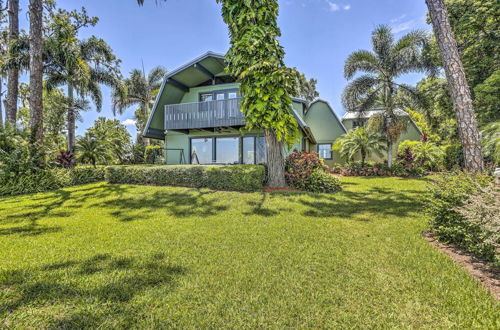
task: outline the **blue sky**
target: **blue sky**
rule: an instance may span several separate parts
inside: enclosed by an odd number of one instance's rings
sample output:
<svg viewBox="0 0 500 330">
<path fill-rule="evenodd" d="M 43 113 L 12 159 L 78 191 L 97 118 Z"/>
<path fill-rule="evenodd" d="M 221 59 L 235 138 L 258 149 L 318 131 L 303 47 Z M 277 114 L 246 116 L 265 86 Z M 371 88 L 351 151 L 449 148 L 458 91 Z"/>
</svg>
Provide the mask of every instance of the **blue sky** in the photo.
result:
<svg viewBox="0 0 500 330">
<path fill-rule="evenodd" d="M 291 67 L 296 67 L 308 77 L 317 78 L 320 97 L 330 102 L 339 116 L 345 113 L 341 105 L 340 96 L 347 82 L 343 77 L 343 63 L 349 54 L 358 49 L 371 49 L 370 38 L 372 30 L 379 24 L 391 25 L 398 36 L 412 29 L 418 28 L 431 29 L 425 22 L 426 8 L 424 0 L 279 0 L 280 10 L 279 23 L 282 33 L 281 42 L 286 52 L 286 64 Z M 86 7 L 90 15 L 98 16 L 100 20 L 96 27 L 83 30 L 80 37 L 95 35 L 104 39 L 108 42 L 122 62 L 121 69 L 125 76 L 134 68 L 141 68 L 143 61 L 146 71 L 159 64 L 170 70 L 209 50 L 223 53 L 229 48 L 228 32 L 220 14 L 220 6 L 213 0 L 170 0 L 166 3 L 156 6 L 154 0 L 146 0 L 145 7 L 138 7 L 135 0 L 58 0 L 58 6 L 68 9 Z M 100 115 L 93 110 L 83 114 L 84 122 L 78 123 L 77 134 L 82 134 L 99 115 L 113 118 L 108 89 L 102 89 L 105 98 L 103 109 Z M 123 122 L 130 123 L 135 109 L 130 109 L 118 117 Z M 21 16 L 26 29 L 25 14 L 28 0 L 21 0 L 21 5 L 24 11 Z M 403 80 L 413 84 L 419 79 L 419 75 L 410 75 Z M 131 125 L 127 127 L 134 137 L 136 135 L 135 126 Z"/>
</svg>

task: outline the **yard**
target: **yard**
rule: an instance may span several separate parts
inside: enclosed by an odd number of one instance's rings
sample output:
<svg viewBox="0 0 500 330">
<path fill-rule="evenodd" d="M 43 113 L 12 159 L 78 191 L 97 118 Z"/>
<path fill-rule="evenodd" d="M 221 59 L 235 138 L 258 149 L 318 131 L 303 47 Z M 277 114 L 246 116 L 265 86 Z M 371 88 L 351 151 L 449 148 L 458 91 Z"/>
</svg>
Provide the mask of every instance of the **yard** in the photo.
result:
<svg viewBox="0 0 500 330">
<path fill-rule="evenodd" d="M 27 328 L 55 327 L 96 328 L 134 327 L 139 328 L 178 327 L 199 328 L 260 328 L 309 327 L 500 328 L 499 306 L 485 289 L 449 259 L 429 245 L 420 235 L 426 228 L 426 218 L 422 211 L 422 202 L 426 189 L 426 179 L 412 180 L 393 178 L 342 178 L 344 191 L 333 195 L 289 192 L 267 194 L 224 192 L 180 188 L 98 184 L 81 186 L 45 193 L 0 199 L 0 327 Z"/>
</svg>

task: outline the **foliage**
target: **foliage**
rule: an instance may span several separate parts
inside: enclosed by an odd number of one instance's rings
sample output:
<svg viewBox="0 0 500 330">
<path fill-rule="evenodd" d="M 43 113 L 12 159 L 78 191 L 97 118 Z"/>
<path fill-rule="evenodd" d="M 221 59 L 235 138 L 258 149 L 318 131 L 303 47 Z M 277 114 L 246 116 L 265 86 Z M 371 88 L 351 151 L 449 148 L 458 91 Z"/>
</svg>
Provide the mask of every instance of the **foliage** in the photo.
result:
<svg viewBox="0 0 500 330">
<path fill-rule="evenodd" d="M 119 120 L 115 119 L 114 120 L 103 117 L 99 117 L 94 123 L 94 125 L 88 129 L 88 133 L 96 139 L 99 145 L 101 145 L 104 149 L 104 156 L 106 164 L 120 164 L 124 163 L 125 159 L 131 148 L 131 135 L 123 124 L 121 124 Z"/>
<path fill-rule="evenodd" d="M 327 167 L 321 159 L 319 158 L 317 153 L 301 152 L 294 150 L 295 151 L 288 156 L 285 161 L 286 176 L 287 184 L 297 189 L 306 190 L 308 186 L 310 178 L 312 174 L 315 170 L 321 170 L 325 171 Z"/>
<path fill-rule="evenodd" d="M 277 24 L 278 8 L 278 2 L 274 0 L 251 1 L 229 0 L 216 0 L 222 4 L 222 17 L 228 26 L 231 46 L 226 56 L 228 64 L 228 72 L 240 82 L 240 92 L 243 97 L 241 104 L 241 110 L 245 115 L 246 129 L 251 130 L 256 128 L 270 130 L 276 134 L 278 141 L 284 141 L 291 146 L 298 138 L 298 124 L 291 111 L 292 100 L 291 96 L 295 91 L 297 76 L 296 70 L 287 68 L 284 63 L 285 53 L 278 40 L 281 34 Z"/>
<path fill-rule="evenodd" d="M 72 168 L 61 168 L 40 170 L 32 173 L 23 173 L 18 176 L 0 179 L 0 196 L 11 195 L 16 195 L 39 192 L 77 185 L 86 184 L 104 180 L 104 167 L 99 167 L 95 168 L 91 167 L 76 167 Z"/>
<path fill-rule="evenodd" d="M 498 263 L 500 263 L 500 190 L 498 186 L 490 185 L 480 189 L 479 192 L 471 196 L 463 206 L 454 208 L 467 222 L 470 226 L 479 228 L 482 243 L 479 247 L 481 254 L 487 256 Z"/>
<path fill-rule="evenodd" d="M 151 70 L 147 76 L 146 76 L 144 72 L 138 69 L 132 70 L 129 77 L 124 80 L 123 84 L 125 88 L 125 92 L 124 94 L 120 88 L 114 91 L 113 100 L 113 113 L 122 113 L 126 109 L 133 106 L 137 106 L 138 108 L 135 114 L 137 130 L 143 132 L 154 101 L 160 89 L 163 77 L 164 77 L 168 71 L 159 65 Z"/>
<path fill-rule="evenodd" d="M 129 184 L 162 185 L 160 186 L 180 186 L 198 188 L 202 187 L 219 190 L 250 191 L 257 191 L 262 189 L 263 184 L 265 177 L 265 168 L 261 165 L 242 165 L 220 166 L 190 165 L 182 166 L 112 166 L 106 168 L 106 178 L 110 183 Z"/>
<path fill-rule="evenodd" d="M 305 190 L 312 192 L 319 193 L 333 193 L 341 190 L 341 184 L 338 178 L 335 177 L 331 174 L 319 169 L 315 169 L 310 176 Z"/>
<path fill-rule="evenodd" d="M 317 79 L 312 78 L 308 80 L 304 74 L 299 73 L 298 76 L 296 90 L 297 90 L 295 96 L 306 100 L 308 104 L 312 103 L 314 101 L 319 97 L 319 93 L 316 88 L 317 83 Z"/>
<path fill-rule="evenodd" d="M 77 140 L 76 149 L 76 153 L 78 161 L 84 164 L 92 164 L 95 168 L 97 163 L 104 163 L 106 160 L 106 151 L 105 146 L 101 144 L 97 138 L 89 133 L 87 133 L 82 137 Z"/>
<path fill-rule="evenodd" d="M 409 108 L 404 109 L 408 113 L 415 124 L 422 133 L 429 141 L 437 143 L 441 141 L 441 137 L 438 135 L 433 133 L 431 128 L 425 118 L 425 115 L 417 111 L 415 111 Z"/>
<path fill-rule="evenodd" d="M 500 121 L 500 69 L 498 69 L 488 78 L 482 83 L 477 85 L 474 89 L 475 99 L 475 108 L 479 123 L 487 124 L 493 121 Z"/>
<path fill-rule="evenodd" d="M 374 153 L 382 157 L 383 155 L 383 151 L 386 150 L 385 143 L 379 132 L 368 131 L 365 127 L 360 127 L 349 131 L 341 137 L 337 139 L 332 149 L 338 150 L 343 158 L 350 162 L 354 159 L 355 156 L 359 154 L 361 157 L 361 163 L 364 164 L 367 157 Z"/>
<path fill-rule="evenodd" d="M 498 121 L 485 126 L 481 132 L 482 138 L 482 143 L 483 153 L 487 161 L 490 161 L 497 164 L 500 164 L 500 121 Z"/>
<path fill-rule="evenodd" d="M 75 158 L 74 154 L 69 151 L 60 151 L 56 158 L 56 164 L 61 167 L 65 168 L 69 168 L 74 166 L 75 162 Z"/>
<path fill-rule="evenodd" d="M 157 145 L 151 145 L 146 147 L 144 151 L 144 163 L 147 164 L 159 164 L 163 163 L 164 159 L 163 158 L 163 149 L 161 146 Z"/>
<path fill-rule="evenodd" d="M 412 153 L 415 165 L 419 166 L 427 170 L 437 170 L 442 167 L 445 156 L 443 150 L 434 143 L 429 141 L 416 141 L 406 140 L 401 142 L 398 148 L 398 158 L 404 160 L 405 165 L 409 167 L 408 160 L 408 153 Z"/>
<path fill-rule="evenodd" d="M 489 199 L 499 194 L 490 190 L 494 188 L 485 188 L 490 184 L 491 178 L 483 175 L 460 172 L 442 174 L 434 179 L 430 189 L 430 195 L 427 202 L 427 211 L 430 215 L 432 219 L 431 224 L 432 229 L 440 240 L 457 245 L 479 256 L 486 258 L 491 261 L 495 261 L 495 256 L 494 249 L 491 244 L 487 243 L 492 237 L 491 230 L 485 230 L 485 223 L 493 225 L 492 219 L 483 219 L 480 221 L 476 221 L 477 216 L 482 213 L 477 213 L 477 208 L 484 203 L 488 203 Z M 498 214 L 498 205 L 494 206 L 489 205 L 486 210 L 480 211 L 489 214 L 492 208 L 496 208 Z M 477 194 L 481 195 L 485 191 L 491 191 L 491 195 L 479 197 L 481 196 L 471 197 Z M 495 202 L 492 204 L 499 204 Z"/>
</svg>

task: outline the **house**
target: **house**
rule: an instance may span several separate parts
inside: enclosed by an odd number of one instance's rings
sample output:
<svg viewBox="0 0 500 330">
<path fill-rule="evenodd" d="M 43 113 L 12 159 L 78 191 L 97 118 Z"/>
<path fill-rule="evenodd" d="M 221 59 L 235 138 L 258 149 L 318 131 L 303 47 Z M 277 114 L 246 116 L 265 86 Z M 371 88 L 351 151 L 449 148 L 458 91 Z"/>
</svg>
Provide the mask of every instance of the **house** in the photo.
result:
<svg viewBox="0 0 500 330">
<path fill-rule="evenodd" d="M 208 52 L 166 74 L 164 80 L 143 133 L 145 137 L 164 140 L 166 164 L 255 164 L 266 162 L 266 146 L 262 131 L 256 130 L 242 134 L 240 128 L 245 126 L 244 117 L 240 110 L 239 84 L 225 72 L 226 63 L 223 54 Z M 332 143 L 337 138 L 346 133 L 346 129 L 329 104 L 323 100 L 317 100 L 309 104 L 304 100 L 293 97 L 292 111 L 300 128 L 300 140 L 285 153 L 290 153 L 295 149 L 316 152 L 331 166 L 334 161 L 339 161 L 340 157 L 331 151 Z"/>
</svg>

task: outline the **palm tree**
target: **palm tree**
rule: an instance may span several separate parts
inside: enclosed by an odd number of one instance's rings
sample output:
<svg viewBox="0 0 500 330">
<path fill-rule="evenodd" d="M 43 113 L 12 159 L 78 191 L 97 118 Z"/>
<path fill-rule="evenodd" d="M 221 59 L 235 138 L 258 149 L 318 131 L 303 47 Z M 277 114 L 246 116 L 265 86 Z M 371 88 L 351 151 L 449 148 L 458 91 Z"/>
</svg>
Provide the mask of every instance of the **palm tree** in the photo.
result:
<svg viewBox="0 0 500 330">
<path fill-rule="evenodd" d="M 67 115 L 68 127 L 68 150 L 73 152 L 75 139 L 75 124 L 78 113 L 77 103 L 75 100 L 75 92 L 82 98 L 89 96 L 97 107 L 97 111 L 102 110 L 102 93 L 100 87 L 101 84 L 109 86 L 117 90 L 122 90 L 117 67 L 117 61 L 111 49 L 104 40 L 93 37 L 86 40 L 80 40 L 74 39 L 69 47 L 66 42 L 59 42 L 74 34 L 74 30 L 71 26 L 67 26 L 56 31 L 49 42 L 47 51 L 50 62 L 47 68 L 47 75 L 46 86 L 49 90 L 66 84 L 69 103 Z"/>
<path fill-rule="evenodd" d="M 447 79 L 451 92 L 453 102 L 455 106 L 459 133 L 462 142 L 465 164 L 466 169 L 480 172 L 484 170 L 484 165 L 481 148 L 479 131 L 476 118 L 473 107 L 473 103 L 470 90 L 466 79 L 463 65 L 460 58 L 456 42 L 451 27 L 446 6 L 443 0 L 425 0 L 429 10 L 429 14 L 440 51 L 444 66 Z"/>
<path fill-rule="evenodd" d="M 416 88 L 403 83 L 396 82 L 397 77 L 410 72 L 421 72 L 434 73 L 433 68 L 427 63 L 422 55 L 422 50 L 429 40 L 428 34 L 424 31 L 416 30 L 407 34 L 395 41 L 390 27 L 382 25 L 376 28 L 372 35 L 373 52 L 362 50 L 352 53 L 345 62 L 344 73 L 347 80 L 351 80 L 359 72 L 366 73 L 351 81 L 345 89 L 342 98 L 343 104 L 348 111 L 355 111 L 361 113 L 374 109 L 379 109 L 383 111 L 379 118 L 380 122 L 378 126 L 383 132 L 386 138 L 388 147 L 388 164 L 392 165 L 392 152 L 393 144 L 399 137 L 405 127 L 402 117 L 396 114 L 396 94 L 405 94 L 417 102 L 421 101 Z"/>
<path fill-rule="evenodd" d="M 76 150 L 78 160 L 83 163 L 89 163 L 96 167 L 97 162 L 106 160 L 106 150 L 104 146 L 99 143 L 97 139 L 93 136 L 87 133 L 83 137 L 79 138 L 77 142 L 75 152 Z"/>
<path fill-rule="evenodd" d="M 151 70 L 147 76 L 146 76 L 144 72 L 138 69 L 134 69 L 130 74 L 130 77 L 126 79 L 123 84 L 127 93 L 123 93 L 119 90 L 115 91 L 115 96 L 113 102 L 113 112 L 123 113 L 124 110 L 132 106 L 139 106 L 138 110 L 136 113 L 137 127 L 140 132 L 143 132 L 148 117 L 151 111 L 151 108 L 161 86 L 163 77 L 164 77 L 168 71 L 159 65 Z M 149 145 L 149 139 L 143 138 L 145 145 Z"/>
<path fill-rule="evenodd" d="M 355 156 L 359 153 L 361 157 L 361 164 L 364 168 L 366 157 L 374 153 L 382 157 L 385 146 L 385 141 L 378 132 L 369 131 L 362 127 L 352 130 L 345 134 L 337 140 L 334 146 L 334 149 L 338 149 L 342 157 L 348 161 L 352 161 Z"/>
</svg>

